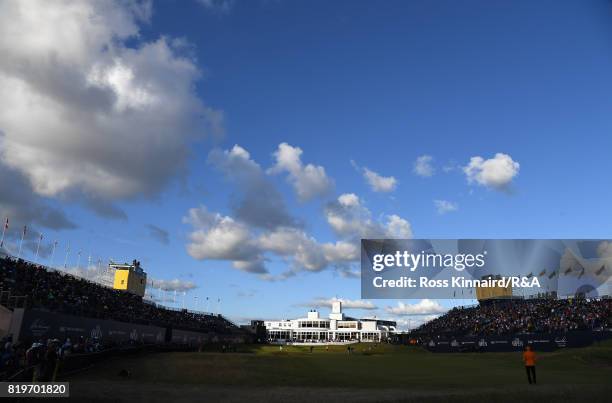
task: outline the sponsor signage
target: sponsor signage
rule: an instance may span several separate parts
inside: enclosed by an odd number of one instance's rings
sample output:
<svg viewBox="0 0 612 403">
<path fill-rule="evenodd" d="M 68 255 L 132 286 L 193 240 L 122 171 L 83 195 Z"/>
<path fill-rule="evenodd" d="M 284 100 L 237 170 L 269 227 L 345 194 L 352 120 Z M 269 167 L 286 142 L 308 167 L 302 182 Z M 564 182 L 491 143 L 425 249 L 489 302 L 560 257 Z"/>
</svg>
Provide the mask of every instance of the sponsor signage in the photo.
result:
<svg viewBox="0 0 612 403">
<path fill-rule="evenodd" d="M 167 329 L 160 327 L 152 326 L 76 316 L 33 309 L 24 311 L 18 338 L 24 340 L 33 340 L 55 338 L 62 340 L 68 337 L 73 338 L 83 337 L 90 338 L 101 338 L 113 340 L 119 342 L 133 340 L 148 343 L 163 341 Z"/>
<path fill-rule="evenodd" d="M 600 340 L 608 338 L 612 338 L 612 332 L 573 331 L 573 332 L 558 334 L 521 334 L 504 337 L 497 336 L 493 337 L 482 337 L 477 339 L 469 338 L 459 338 L 427 340 L 423 345 L 429 350 L 435 352 L 463 352 L 468 351 L 497 352 L 522 351 L 526 345 L 531 345 L 537 351 L 553 351 L 560 348 L 573 347 L 583 347 L 592 344 L 594 340 Z"/>
</svg>

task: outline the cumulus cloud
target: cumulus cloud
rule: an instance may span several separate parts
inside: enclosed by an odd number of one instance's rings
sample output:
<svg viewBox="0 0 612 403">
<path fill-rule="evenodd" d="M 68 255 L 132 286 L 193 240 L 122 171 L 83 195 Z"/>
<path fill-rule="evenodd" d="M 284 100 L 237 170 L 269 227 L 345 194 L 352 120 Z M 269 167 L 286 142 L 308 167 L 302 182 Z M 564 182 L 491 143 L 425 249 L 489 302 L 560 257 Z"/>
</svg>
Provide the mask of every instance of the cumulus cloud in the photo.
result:
<svg viewBox="0 0 612 403">
<path fill-rule="evenodd" d="M 195 230 L 189 236 L 190 242 L 187 248 L 189 254 L 196 259 L 226 260 L 240 262 L 259 260 L 260 256 L 256 243 L 248 226 L 235 220 L 231 217 L 209 212 L 205 206 L 189 209 L 188 216 L 184 218 L 184 222 L 191 224 Z M 245 265 L 239 268 L 250 271 Z"/>
<path fill-rule="evenodd" d="M 152 288 L 167 291 L 187 292 L 195 289 L 199 287 L 193 282 L 176 279 L 166 280 L 162 279 L 151 279 L 147 281 Z"/>
<path fill-rule="evenodd" d="M 339 195 L 336 201 L 328 203 L 325 209 L 325 215 L 328 223 L 337 235 L 345 239 L 350 239 L 355 240 L 361 238 L 412 238 L 412 231 L 410 223 L 406 220 L 397 215 L 392 215 L 386 216 L 386 222 L 380 222 L 372 219 L 370 211 L 362 203 L 358 196 L 351 193 Z"/>
<path fill-rule="evenodd" d="M 463 169 L 469 183 L 475 183 L 487 187 L 500 190 L 506 189 L 513 179 L 519 172 L 520 164 L 512 159 L 510 155 L 501 153 L 497 153 L 493 158 L 485 159 L 479 156 L 472 157 L 469 163 Z"/>
<path fill-rule="evenodd" d="M 275 165 L 267 171 L 273 174 L 284 172 L 288 172 L 288 179 L 294 189 L 300 201 L 307 201 L 314 198 L 327 195 L 333 186 L 332 180 L 327 177 L 325 170 L 322 166 L 316 166 L 312 164 L 304 165 L 301 160 L 301 156 L 303 152 L 301 148 L 292 146 L 286 143 L 281 143 L 275 153 L 274 151 Z"/>
<path fill-rule="evenodd" d="M 406 316 L 395 318 L 398 330 L 411 330 L 417 328 L 422 325 L 426 323 L 439 317 L 439 315 L 418 315 L 411 317 L 406 317 Z"/>
<path fill-rule="evenodd" d="M 434 175 L 435 171 L 433 164 L 433 157 L 430 155 L 420 155 L 416 160 L 414 164 L 413 171 L 416 175 L 423 177 L 430 177 Z"/>
<path fill-rule="evenodd" d="M 363 171 L 363 175 L 372 190 L 376 192 L 390 192 L 396 189 L 398 181 L 395 177 L 391 176 L 387 177 L 381 175 L 371 170 L 364 166 Z"/>
<path fill-rule="evenodd" d="M 438 214 L 442 215 L 447 213 L 450 212 L 458 210 L 458 206 L 457 203 L 445 200 L 434 200 L 433 202 Z"/>
<path fill-rule="evenodd" d="M 95 265 L 89 265 L 87 266 L 72 266 L 66 267 L 61 269 L 62 272 L 67 273 L 73 276 L 77 277 L 96 283 L 108 286 L 112 284 L 112 277 L 110 277 L 102 270 Z"/>
<path fill-rule="evenodd" d="M 121 212 L 110 206 L 115 200 L 155 194 L 174 178 L 183 174 L 191 142 L 206 133 L 222 134 L 222 113 L 205 106 L 195 93 L 195 83 L 201 75 L 192 57 L 185 53 L 183 43 L 166 37 L 144 42 L 139 35 L 140 26 L 148 21 L 151 11 L 150 2 L 49 1 L 33 1 L 0 3 L 0 102 L 0 163 L 22 174 L 37 195 L 79 200 L 96 207 L 99 212 L 121 217 Z"/>
<path fill-rule="evenodd" d="M 76 228 L 76 224 L 72 220 L 67 217 L 63 211 L 47 202 L 44 198 L 40 197 L 33 193 L 27 179 L 23 174 L 0 164 L 0 213 L 0 217 L 3 225 L 5 217 L 9 217 L 11 222 L 11 228 L 16 228 L 21 227 L 25 224 L 56 230 L 71 229 Z M 6 235 L 10 236 L 13 232 L 10 232 Z"/>
<path fill-rule="evenodd" d="M 337 234 L 337 240 L 330 242 L 321 242 L 311 235 L 288 214 L 283 200 L 278 191 L 268 179 L 257 162 L 253 160 L 246 149 L 236 145 L 230 150 L 214 150 L 209 154 L 208 162 L 223 173 L 226 178 L 238 186 L 238 203 L 233 206 L 231 214 L 227 215 L 211 212 L 204 206 L 190 209 L 183 221 L 192 227 L 186 251 L 195 259 L 229 261 L 235 269 L 256 274 L 262 279 L 271 281 L 287 279 L 302 271 L 317 272 L 331 267 L 342 276 L 354 278 L 360 275 L 353 266 L 360 258 L 359 237 L 382 237 L 405 238 L 412 236 L 410 223 L 397 215 L 389 215 L 382 218 L 380 222 L 372 219 L 369 210 L 363 206 L 358 196 L 350 193 L 343 194 L 325 208 L 325 217 Z M 282 144 L 278 147 L 277 162 L 270 172 L 288 171 L 292 180 L 301 181 L 301 173 L 309 169 L 300 162 L 301 149 Z M 273 259 L 281 259 L 288 268 L 280 274 L 271 273 L 266 264 Z M 306 189 L 300 185 L 295 189 Z"/>
<path fill-rule="evenodd" d="M 232 204 L 233 214 L 239 219 L 250 225 L 270 229 L 282 226 L 298 226 L 297 222 L 288 212 L 284 201 L 280 193 L 268 179 L 259 164 L 254 161 L 247 150 L 236 144 L 231 150 L 214 150 L 210 151 L 207 162 L 223 173 L 225 177 L 237 185 L 237 189 L 235 195 L 236 199 Z"/>
<path fill-rule="evenodd" d="M 341 301 L 343 309 L 351 309 L 374 310 L 378 308 L 373 302 L 366 300 L 353 300 L 341 298 L 325 298 L 321 297 L 306 303 L 299 304 L 300 306 L 313 307 L 318 307 L 331 308 L 333 302 L 337 301 Z"/>
<path fill-rule="evenodd" d="M 408 304 L 398 301 L 397 306 L 393 307 L 388 306 L 385 310 L 388 313 L 396 315 L 425 315 L 440 314 L 444 313 L 448 310 L 443 307 L 436 301 L 428 299 L 421 299 L 418 303 L 412 304 Z"/>
<path fill-rule="evenodd" d="M 146 227 L 149 232 L 149 234 L 152 238 L 161 243 L 165 245 L 169 244 L 169 232 L 164 229 L 152 224 L 147 224 Z"/>
<path fill-rule="evenodd" d="M 200 260 L 222 260 L 231 261 L 234 268 L 242 271 L 260 274 L 268 273 L 265 263 L 265 256 L 269 254 L 288 260 L 293 270 L 320 271 L 332 264 L 342 262 L 358 260 L 359 252 L 355 245 L 343 242 L 329 243 L 320 243 L 300 229 L 289 227 L 282 227 L 271 230 L 257 230 L 231 217 L 209 212 L 205 206 L 199 208 L 191 208 L 184 221 L 194 228 L 189 237 L 190 241 L 187 247 L 188 253 L 193 257 Z M 280 279 L 275 277 L 268 277 L 265 279 Z M 282 277 L 287 278 L 288 273 Z"/>
</svg>

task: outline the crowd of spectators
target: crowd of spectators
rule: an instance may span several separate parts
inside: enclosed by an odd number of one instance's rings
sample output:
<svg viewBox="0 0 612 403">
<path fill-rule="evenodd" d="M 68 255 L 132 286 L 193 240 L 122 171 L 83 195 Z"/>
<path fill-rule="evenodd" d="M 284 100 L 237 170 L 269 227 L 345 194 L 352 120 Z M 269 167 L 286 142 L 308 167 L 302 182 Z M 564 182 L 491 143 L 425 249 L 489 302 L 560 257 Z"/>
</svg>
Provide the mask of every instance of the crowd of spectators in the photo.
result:
<svg viewBox="0 0 612 403">
<path fill-rule="evenodd" d="M 612 299 L 515 299 L 507 300 L 489 301 L 470 308 L 458 307 L 435 319 L 424 324 L 412 332 L 416 335 L 433 337 L 438 336 L 451 336 L 455 337 L 468 336 L 499 335 L 540 332 L 547 333 L 565 332 L 576 330 L 600 330 L 612 327 Z"/>
<path fill-rule="evenodd" d="M 80 337 L 74 340 L 68 337 L 63 342 L 58 339 L 48 339 L 36 341 L 30 344 L 26 344 L 19 341 L 14 341 L 12 335 L 7 335 L 0 342 L 0 379 L 7 379 L 21 370 L 25 368 L 32 368 L 32 380 L 47 381 L 51 380 L 55 377 L 57 360 L 62 360 L 74 354 L 83 354 L 99 352 L 115 346 L 115 344 L 107 342 L 103 343 L 101 339 Z"/>
<path fill-rule="evenodd" d="M 23 296 L 27 307 L 81 316 L 168 327 L 180 329 L 221 333 L 232 333 L 239 330 L 234 324 L 219 315 L 191 312 L 187 310 L 173 310 L 148 302 L 141 297 L 124 291 L 113 289 L 97 283 L 58 271 L 48 270 L 44 267 L 6 257 L 0 260 L 0 291 L 8 292 L 13 296 Z"/>
</svg>

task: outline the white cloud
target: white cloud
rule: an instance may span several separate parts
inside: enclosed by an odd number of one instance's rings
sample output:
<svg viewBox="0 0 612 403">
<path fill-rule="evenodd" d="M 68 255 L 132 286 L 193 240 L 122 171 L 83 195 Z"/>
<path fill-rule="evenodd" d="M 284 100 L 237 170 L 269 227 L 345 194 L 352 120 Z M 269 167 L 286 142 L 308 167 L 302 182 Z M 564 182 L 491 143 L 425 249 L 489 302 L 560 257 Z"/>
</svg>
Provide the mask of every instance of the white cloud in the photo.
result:
<svg viewBox="0 0 612 403">
<path fill-rule="evenodd" d="M 410 223 L 406 220 L 397 215 L 394 214 L 387 216 L 386 233 L 387 237 L 392 238 L 412 238 L 413 235 Z"/>
<path fill-rule="evenodd" d="M 201 73 L 181 42 L 165 37 L 149 41 L 141 40 L 139 26 L 147 22 L 151 12 L 150 3 L 83 1 L 38 1 L 0 2 L 0 101 L 0 162 L 24 175 L 36 194 L 48 197 L 66 197 L 85 201 L 100 213 L 119 214 L 108 204 L 115 200 L 155 194 L 174 178 L 183 174 L 191 142 L 206 133 L 221 133 L 222 114 L 205 106 L 193 90 Z"/>
<path fill-rule="evenodd" d="M 158 279 L 151 279 L 147 281 L 152 288 L 167 291 L 171 291 L 184 292 L 193 290 L 198 287 L 194 282 L 177 279 L 168 280 Z"/>
<path fill-rule="evenodd" d="M 271 230 L 258 230 L 242 222 L 235 220 L 231 217 L 209 212 L 206 207 L 202 206 L 198 208 L 191 208 L 183 221 L 193 226 L 193 230 L 190 234 L 187 250 L 192 257 L 199 260 L 221 260 L 230 261 L 235 269 L 262 275 L 269 273 L 265 265 L 266 256 L 272 255 L 289 260 L 292 273 L 302 270 L 317 272 L 337 263 L 353 262 L 359 259 L 359 249 L 353 244 L 340 241 L 333 243 L 320 243 L 301 229 L 289 227 L 281 227 Z M 265 279 L 282 279 L 277 275 Z M 287 278 L 286 274 L 281 278 Z"/>
<path fill-rule="evenodd" d="M 184 218 L 184 222 L 191 224 L 195 229 L 189 236 L 190 242 L 187 248 L 189 254 L 196 259 L 204 259 L 238 261 L 255 261 L 260 259 L 259 250 L 249 227 L 242 223 L 236 221 L 231 217 L 209 212 L 205 206 L 189 209 L 188 216 Z M 238 263 L 239 268 L 246 268 L 242 263 Z"/>
<path fill-rule="evenodd" d="M 443 307 L 436 301 L 428 299 L 421 299 L 418 303 L 412 304 L 406 304 L 400 301 L 398 301 L 397 307 L 386 307 L 386 312 L 396 315 L 428 315 L 445 313 L 447 309 Z"/>
<path fill-rule="evenodd" d="M 363 206 L 358 196 L 352 193 L 343 194 L 325 208 L 325 217 L 330 225 L 339 236 L 337 240 L 330 242 L 321 242 L 305 231 L 285 210 L 285 204 L 276 189 L 263 173 L 260 166 L 251 157 L 246 149 L 236 145 L 230 151 L 213 150 L 207 159 L 230 180 L 236 183 L 241 193 L 240 208 L 233 208 L 233 214 L 225 215 L 211 212 L 204 206 L 190 209 L 183 221 L 192 227 L 187 248 L 189 254 L 197 260 L 221 260 L 230 262 L 235 269 L 258 274 L 264 280 L 282 280 L 294 276 L 301 271 L 317 272 L 329 268 L 335 269 L 338 274 L 345 277 L 357 278 L 359 273 L 354 267 L 360 256 L 359 237 L 380 237 L 407 238 L 412 236 L 410 224 L 404 219 L 396 215 L 383 216 L 380 221 L 373 220 L 369 210 Z M 299 159 L 300 149 L 280 144 L 276 168 L 296 173 L 296 179 L 303 167 Z M 273 258 L 281 259 L 287 266 L 287 270 L 279 274 L 270 273 L 266 265 Z M 253 213 L 243 214 L 248 208 Z"/>
<path fill-rule="evenodd" d="M 413 172 L 419 176 L 426 177 L 430 177 L 434 175 L 435 170 L 432 164 L 433 160 L 433 157 L 429 155 L 422 155 L 417 158 L 414 164 Z"/>
<path fill-rule="evenodd" d="M 338 300 L 342 302 L 343 309 L 351 309 L 374 310 L 378 308 L 373 302 L 366 300 L 353 300 L 341 298 L 317 298 L 312 301 L 305 303 L 299 304 L 300 306 L 313 307 L 320 307 L 331 308 L 333 302 Z"/>
<path fill-rule="evenodd" d="M 370 211 L 363 205 L 358 197 L 354 193 L 340 195 L 336 201 L 329 203 L 325 209 L 325 213 L 328 223 L 337 235 L 345 239 L 374 238 L 412 238 L 412 232 L 410 223 L 406 220 L 396 215 L 390 215 L 386 217 L 386 223 L 377 222 L 372 219 Z"/>
<path fill-rule="evenodd" d="M 358 247 L 354 243 L 339 241 L 335 243 L 327 243 L 323 245 L 323 250 L 327 260 L 330 262 L 348 262 L 355 261 L 359 260 L 360 256 L 360 251 Z"/>
<path fill-rule="evenodd" d="M 24 175 L 14 170 L 0 164 L 0 178 L 2 191 L 0 191 L 0 218 L 3 224 L 5 217 L 9 217 L 11 221 L 11 228 L 19 228 L 26 224 L 33 226 L 58 230 L 76 228 L 76 224 L 71 221 L 60 209 L 45 202 L 43 198 L 39 197 L 33 193 L 27 179 Z M 10 237 L 12 233 L 10 230 L 5 236 Z"/>
<path fill-rule="evenodd" d="M 293 258 L 295 264 L 300 268 L 310 271 L 317 271 L 321 270 L 327 266 L 328 262 L 321 247 L 317 241 L 300 230 L 292 228 L 282 228 L 271 232 L 263 234 L 259 239 L 259 244 L 262 250 L 266 251 L 273 252 L 280 256 L 289 256 Z"/>
<path fill-rule="evenodd" d="M 111 279 L 104 276 L 103 272 L 95 265 L 92 265 L 83 267 L 71 266 L 59 269 L 62 272 L 67 273 L 73 276 L 77 277 L 96 283 L 105 285 L 109 285 Z"/>
<path fill-rule="evenodd" d="M 458 206 L 457 203 L 445 200 L 433 200 L 435 208 L 436 206 L 437 213 L 441 215 L 449 212 L 456 211 L 458 210 Z"/>
<path fill-rule="evenodd" d="M 463 169 L 469 183 L 476 183 L 483 186 L 498 189 L 505 189 L 519 172 L 520 164 L 514 161 L 508 154 L 498 153 L 492 159 L 485 159 L 479 156 L 472 157 L 469 163 Z"/>
<path fill-rule="evenodd" d="M 415 329 L 424 324 L 439 317 L 439 315 L 419 315 L 410 317 L 406 316 L 400 317 L 394 319 L 396 322 L 398 330 L 410 330 Z"/>
<path fill-rule="evenodd" d="M 364 177 L 372 190 L 376 192 L 390 192 L 396 189 L 398 182 L 395 177 L 391 176 L 387 177 L 382 176 L 364 166 L 363 171 Z"/>
<path fill-rule="evenodd" d="M 356 194 L 352 193 L 346 193 L 344 194 L 343 194 L 338 197 L 338 201 L 342 206 L 350 208 L 351 207 L 355 207 L 359 206 L 360 202 L 359 198 Z"/>
<path fill-rule="evenodd" d="M 267 178 L 259 164 L 254 161 L 247 150 L 238 145 L 234 145 L 232 149 L 223 151 L 216 149 L 209 152 L 208 162 L 224 174 L 226 178 L 237 185 L 236 196 L 237 201 L 231 206 L 236 218 L 252 226 L 271 229 L 281 226 L 297 226 L 296 220 L 288 212 L 281 194 Z"/>
<path fill-rule="evenodd" d="M 301 154 L 304 152 L 298 147 L 294 147 L 286 143 L 281 143 L 274 155 L 276 162 L 274 166 L 267 171 L 272 174 L 286 172 L 289 174 L 288 180 L 293 186 L 300 201 L 307 201 L 317 197 L 323 196 L 329 193 L 333 186 L 332 180 L 327 177 L 325 170 L 322 166 L 316 166 L 312 164 L 304 165 L 301 160 Z"/>
</svg>

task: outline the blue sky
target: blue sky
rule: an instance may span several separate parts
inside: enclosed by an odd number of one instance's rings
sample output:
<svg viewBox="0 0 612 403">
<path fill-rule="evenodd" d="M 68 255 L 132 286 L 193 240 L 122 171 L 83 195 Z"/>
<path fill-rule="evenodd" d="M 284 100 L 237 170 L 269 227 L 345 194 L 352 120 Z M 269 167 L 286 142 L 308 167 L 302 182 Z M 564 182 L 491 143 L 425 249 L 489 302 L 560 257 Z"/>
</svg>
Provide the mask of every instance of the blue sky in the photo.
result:
<svg viewBox="0 0 612 403">
<path fill-rule="evenodd" d="M 0 113 L 0 169 L 6 170 L 0 213 L 11 218 L 9 247 L 15 248 L 23 224 L 45 235 L 43 243 L 59 240 L 57 264 L 70 241 L 74 265 L 77 251 L 106 259 L 141 260 L 151 278 L 192 282 L 198 287 L 187 292 L 187 305 L 194 305 L 193 297 L 221 299 L 221 311 L 233 318 L 278 318 L 299 315 L 315 300 L 338 296 L 355 302 L 360 296 L 359 279 L 350 278 L 359 263 L 348 258 L 326 258 L 309 269 L 298 263 L 301 251 L 277 252 L 288 245 L 261 246 L 263 240 L 278 234 L 279 226 L 265 228 L 243 220 L 237 212 L 267 191 L 282 205 L 293 224 L 277 241 L 310 248 L 317 257 L 327 244 L 354 242 L 355 237 L 330 224 L 330 213 L 341 195 L 355 194 L 363 217 L 352 223 L 387 235 L 389 216 L 396 215 L 419 238 L 609 238 L 612 131 L 612 4 L 608 1 L 385 1 L 225 1 L 81 4 L 79 10 L 61 3 L 35 8 L 6 4 L 0 68 L 4 113 Z M 227 229 L 225 218 L 233 221 L 231 231 L 246 231 L 248 250 L 212 251 L 209 238 L 194 241 L 192 233 L 213 234 L 215 229 Z M 278 165 L 274 154 L 282 142 L 302 151 L 296 176 Z M 371 301 L 377 309 L 356 310 L 351 313 L 421 321 L 423 316 L 399 316 L 384 308 L 398 305 L 398 301 Z M 225 165 L 235 144 L 236 157 L 255 170 L 246 181 L 229 177 L 245 172 Z M 365 167 L 390 180 L 375 192 L 363 176 Z M 415 161 L 426 154 L 434 173 L 426 176 L 415 173 Z M 248 270 L 232 267 L 236 255 L 248 255 L 249 263 L 266 266 Z M 168 233 L 168 244 L 150 235 L 150 224 Z M 206 214 L 197 224 L 187 219 L 191 208 Z M 57 22 L 71 21 L 83 40 Z M 300 198 L 296 185 L 312 189 L 312 196 Z M 435 308 L 402 311 L 435 314 Z M 448 208 L 442 215 L 436 208 L 435 199 Z M 34 26 L 49 40 L 38 42 Z M 216 165 L 208 155 L 214 149 L 219 155 Z M 244 192 L 254 181 L 264 187 Z M 314 179 L 303 176 L 311 163 Z M 56 123 L 54 115 L 75 123 Z M 292 277 L 279 279 L 290 268 Z M 457 302 L 438 301 L 444 307 Z"/>
</svg>

